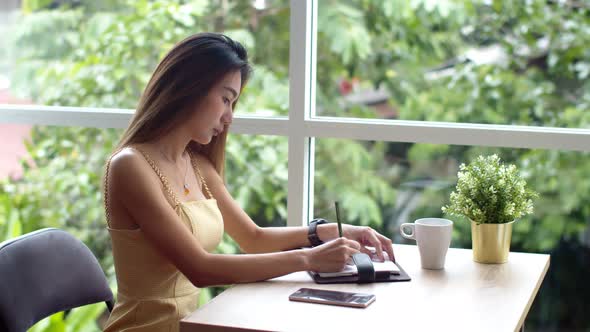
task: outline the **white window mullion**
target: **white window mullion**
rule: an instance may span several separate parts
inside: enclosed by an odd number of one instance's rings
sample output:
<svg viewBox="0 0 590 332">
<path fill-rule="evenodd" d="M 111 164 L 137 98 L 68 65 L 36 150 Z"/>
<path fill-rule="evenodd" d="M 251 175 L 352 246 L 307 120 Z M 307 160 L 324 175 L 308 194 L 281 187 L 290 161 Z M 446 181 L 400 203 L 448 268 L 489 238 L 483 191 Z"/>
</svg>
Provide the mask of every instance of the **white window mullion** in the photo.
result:
<svg viewBox="0 0 590 332">
<path fill-rule="evenodd" d="M 314 0 L 310 0 L 311 11 L 306 18 L 310 21 L 311 26 L 310 37 L 309 69 L 310 73 L 308 84 L 310 99 L 308 104 L 309 108 L 304 114 L 304 125 L 306 126 L 308 122 L 316 116 L 316 91 L 317 51 L 317 29 L 318 1 Z M 315 134 L 304 131 L 305 137 L 308 137 L 308 147 L 307 151 L 308 155 L 307 172 L 307 177 L 303 179 L 307 181 L 307 196 L 303 198 L 308 204 L 306 207 L 304 206 L 308 221 L 314 217 L 314 193 L 315 161 Z"/>
<path fill-rule="evenodd" d="M 338 118 L 324 117 L 309 119 L 305 118 L 304 124 L 293 125 L 292 121 L 284 117 L 263 117 L 252 115 L 239 115 L 234 118 L 230 132 L 236 134 L 288 136 L 291 131 L 299 140 L 299 145 L 304 137 L 337 138 L 346 139 L 417 143 L 480 146 L 490 146 L 506 148 L 517 148 L 559 150 L 590 152 L 590 129 L 479 124 L 367 119 Z M 132 117 L 134 109 L 115 109 L 99 108 L 0 104 L 0 123 L 60 126 L 74 126 L 96 128 L 126 128 Z M 309 112 L 313 114 L 314 104 L 309 105 Z M 292 117 L 298 116 L 294 110 Z M 308 151 L 308 147 L 298 149 Z M 308 159 L 307 164 L 313 161 Z"/>
<path fill-rule="evenodd" d="M 71 126 L 99 128 L 127 128 L 134 111 L 130 109 L 112 109 L 102 108 L 52 106 L 9 104 L 0 104 L 0 123 L 6 123 L 36 125 L 62 126 L 66 127 Z"/>
<path fill-rule="evenodd" d="M 478 146 L 490 146 L 497 147 L 579 151 L 590 152 L 590 129 L 571 128 L 538 127 L 507 125 L 473 124 L 411 121 L 398 120 L 390 121 L 363 119 L 331 118 L 323 117 L 313 119 L 306 122 L 305 135 L 326 138 L 333 138 L 398 142 Z"/>
<path fill-rule="evenodd" d="M 68 127 L 73 126 L 93 128 L 127 128 L 136 110 L 130 109 L 123 109 L 55 106 L 8 104 L 0 104 L 0 123 L 36 125 Z M 230 128 L 230 133 L 236 134 L 288 136 L 288 117 L 274 117 L 251 115 L 236 115 Z"/>
<path fill-rule="evenodd" d="M 315 100 L 312 95 L 315 81 L 312 69 L 315 61 L 312 57 L 312 46 L 315 42 L 315 33 L 312 20 L 314 0 L 291 0 L 290 33 L 290 56 L 289 61 L 290 97 L 288 131 L 288 204 L 288 215 L 287 226 L 298 226 L 305 225 L 312 215 L 313 205 L 313 141 L 309 136 L 305 136 L 305 121 L 309 119 Z"/>
</svg>

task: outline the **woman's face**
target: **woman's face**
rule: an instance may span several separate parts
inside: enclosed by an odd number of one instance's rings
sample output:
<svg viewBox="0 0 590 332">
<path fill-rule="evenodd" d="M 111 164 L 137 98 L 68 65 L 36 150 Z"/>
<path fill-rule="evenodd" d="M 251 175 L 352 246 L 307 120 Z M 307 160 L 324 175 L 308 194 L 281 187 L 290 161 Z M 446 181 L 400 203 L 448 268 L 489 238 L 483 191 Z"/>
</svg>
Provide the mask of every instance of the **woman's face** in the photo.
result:
<svg viewBox="0 0 590 332">
<path fill-rule="evenodd" d="M 233 105 L 239 95 L 241 86 L 241 72 L 238 70 L 229 73 L 219 82 L 213 86 L 209 93 L 194 110 L 193 114 L 189 120 L 189 127 L 192 134 L 192 139 L 197 142 L 204 145 L 208 144 L 214 136 L 221 134 L 233 120 Z"/>
</svg>

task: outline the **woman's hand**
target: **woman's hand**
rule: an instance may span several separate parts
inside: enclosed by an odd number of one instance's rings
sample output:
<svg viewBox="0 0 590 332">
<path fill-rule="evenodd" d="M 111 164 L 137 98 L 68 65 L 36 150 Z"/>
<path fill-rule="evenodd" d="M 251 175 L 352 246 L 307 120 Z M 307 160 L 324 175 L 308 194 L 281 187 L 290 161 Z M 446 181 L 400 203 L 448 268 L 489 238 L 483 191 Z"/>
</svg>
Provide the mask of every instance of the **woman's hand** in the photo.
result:
<svg viewBox="0 0 590 332">
<path fill-rule="evenodd" d="M 309 253 L 309 270 L 320 272 L 337 272 L 342 270 L 353 254 L 357 253 L 362 248 L 357 241 L 350 240 L 343 237 L 325 243 L 310 249 L 307 249 Z"/>
<path fill-rule="evenodd" d="M 366 246 L 375 247 L 375 254 L 382 262 L 384 259 L 383 250 L 387 253 L 390 259 L 395 262 L 395 259 L 391 240 L 369 227 L 365 226 L 343 225 L 343 237 L 356 241 L 360 244 L 362 252 L 369 254 L 369 256 L 374 256 L 372 252 L 364 247 Z"/>
</svg>

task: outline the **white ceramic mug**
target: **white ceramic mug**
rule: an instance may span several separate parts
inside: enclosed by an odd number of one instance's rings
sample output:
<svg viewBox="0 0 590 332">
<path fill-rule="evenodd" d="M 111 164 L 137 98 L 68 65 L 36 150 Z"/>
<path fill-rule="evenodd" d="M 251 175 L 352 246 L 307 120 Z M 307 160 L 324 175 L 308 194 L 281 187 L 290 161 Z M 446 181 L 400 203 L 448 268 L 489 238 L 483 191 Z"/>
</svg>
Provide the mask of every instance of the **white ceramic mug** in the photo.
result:
<svg viewBox="0 0 590 332">
<path fill-rule="evenodd" d="M 408 239 L 412 239 L 416 241 L 420 254 L 422 268 L 427 269 L 444 269 L 446 254 L 451 242 L 453 222 L 447 219 L 439 218 L 423 218 L 417 220 L 413 223 L 403 223 L 400 227 L 400 232 L 403 237 Z M 412 233 L 405 233 L 409 228 Z"/>
</svg>

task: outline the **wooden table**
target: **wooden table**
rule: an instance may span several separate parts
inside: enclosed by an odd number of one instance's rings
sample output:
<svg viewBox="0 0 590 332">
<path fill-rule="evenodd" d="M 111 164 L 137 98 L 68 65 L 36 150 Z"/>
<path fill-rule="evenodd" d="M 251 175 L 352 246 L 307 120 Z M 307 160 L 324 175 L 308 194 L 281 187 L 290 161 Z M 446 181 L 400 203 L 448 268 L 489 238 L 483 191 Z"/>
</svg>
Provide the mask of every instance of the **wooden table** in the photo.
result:
<svg viewBox="0 0 590 332">
<path fill-rule="evenodd" d="M 510 252 L 508 262 L 504 264 L 479 264 L 472 261 L 472 250 L 449 248 L 444 270 L 426 270 L 421 268 L 417 246 L 412 245 L 394 245 L 396 259 L 413 280 L 409 282 L 358 284 L 340 284 L 316 285 L 304 271 L 263 282 L 237 285 L 227 290 L 180 322 L 181 332 L 196 331 L 251 331 L 260 330 L 283 331 L 376 331 L 384 329 L 388 331 L 514 331 L 522 327 L 526 316 L 549 266 L 549 255 Z M 301 287 L 306 287 L 370 293 L 376 294 L 376 301 L 368 307 L 363 309 L 294 302 L 288 301 L 288 296 Z"/>
</svg>

